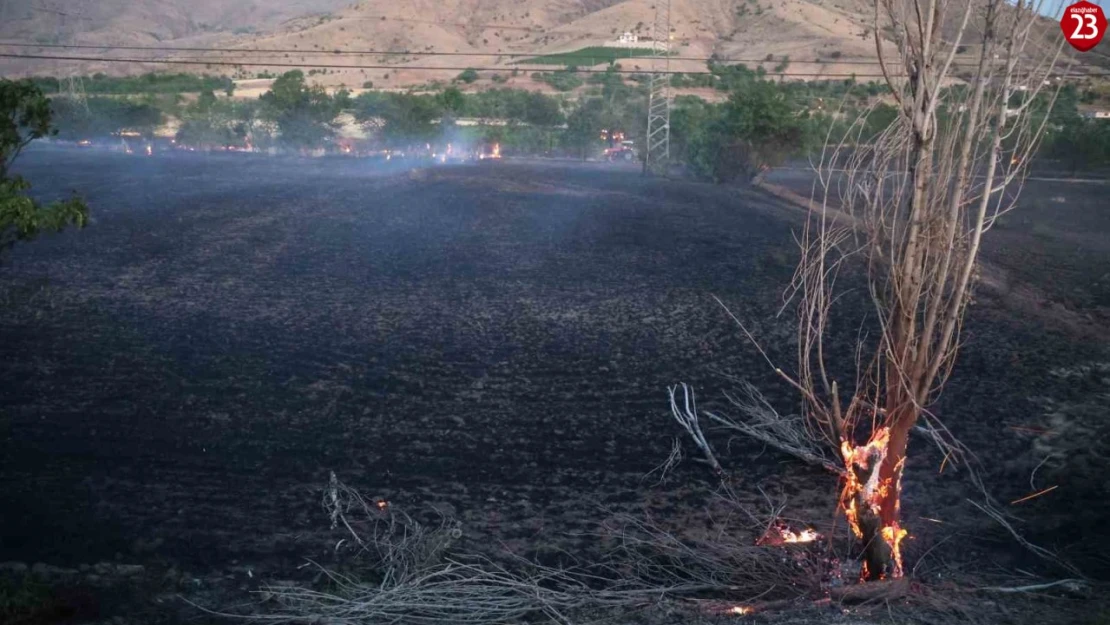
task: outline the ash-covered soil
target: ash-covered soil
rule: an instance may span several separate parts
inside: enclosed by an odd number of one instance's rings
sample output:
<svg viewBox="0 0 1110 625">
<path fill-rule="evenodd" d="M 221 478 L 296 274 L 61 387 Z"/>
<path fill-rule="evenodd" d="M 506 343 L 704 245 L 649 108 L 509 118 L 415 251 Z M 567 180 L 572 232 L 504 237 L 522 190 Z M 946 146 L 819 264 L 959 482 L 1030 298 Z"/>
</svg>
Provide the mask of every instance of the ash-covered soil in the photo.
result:
<svg viewBox="0 0 1110 625">
<path fill-rule="evenodd" d="M 667 385 L 692 383 L 703 406 L 721 408 L 732 376 L 750 379 L 784 412 L 797 403 L 712 298 L 718 296 L 759 335 L 772 358 L 790 368 L 792 317 L 775 318 L 796 257 L 791 235 L 797 210 L 762 192 L 646 179 L 631 171 L 606 167 L 512 162 L 415 170 L 356 161 L 290 161 L 225 157 L 142 158 L 46 151 L 27 153 L 19 167 L 45 199 L 77 191 L 92 205 L 93 226 L 18 247 L 0 270 L 0 511 L 0 561 L 46 564 L 96 576 L 95 565 L 142 565 L 155 589 L 89 599 L 98 618 L 141 613 L 146 621 L 200 618 L 177 593 L 219 605 L 264 580 L 305 579 L 304 558 L 327 563 L 336 541 L 319 501 L 330 471 L 352 486 L 408 509 L 436 509 L 461 521 L 465 543 L 476 549 L 496 543 L 540 559 L 562 548 L 587 559 L 596 547 L 592 529 L 609 515 L 647 510 L 679 529 L 721 523 L 703 514 L 715 483 L 705 468 L 688 460 L 664 482 L 645 476 L 664 461 L 678 432 L 666 406 Z M 1090 258 L 1090 294 L 1081 294 L 1085 268 L 1035 230 L 997 253 L 1012 260 L 1011 283 L 1040 293 L 1059 287 L 1064 264 L 1072 295 L 1058 298 L 1070 322 L 1017 308 L 987 292 L 971 313 L 960 363 L 937 413 L 979 458 L 982 476 L 1001 501 L 1009 502 L 1034 487 L 1059 486 L 1047 496 L 1008 508 L 1029 538 L 1059 552 L 1095 576 L 1107 576 L 1104 406 L 1110 391 L 1110 354 L 1089 322 L 1106 303 L 1101 272 L 1110 256 L 1094 229 L 1108 224 L 1087 213 L 1038 212 L 1028 219 L 1083 218 L 1071 240 Z M 937 471 L 941 459 L 921 440 L 906 475 L 906 518 L 914 537 L 908 555 L 919 571 L 1024 569 L 1054 575 L 964 500 L 982 498 L 961 473 Z M 836 481 L 753 443 L 719 434 L 718 450 L 743 495 L 759 501 L 758 486 L 789 499 L 788 514 L 823 528 L 832 525 Z M 1046 610 L 987 610 L 1002 623 L 1073 617 L 1046 599 Z M 848 376 L 856 326 L 833 327 Z"/>
</svg>

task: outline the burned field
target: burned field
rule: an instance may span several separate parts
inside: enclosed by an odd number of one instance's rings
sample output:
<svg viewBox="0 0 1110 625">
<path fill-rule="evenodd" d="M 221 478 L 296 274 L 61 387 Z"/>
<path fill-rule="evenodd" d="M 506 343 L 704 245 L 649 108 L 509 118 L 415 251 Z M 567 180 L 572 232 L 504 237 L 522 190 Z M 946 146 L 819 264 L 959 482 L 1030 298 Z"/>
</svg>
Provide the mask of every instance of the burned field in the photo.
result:
<svg viewBox="0 0 1110 625">
<path fill-rule="evenodd" d="M 761 337 L 772 358 L 787 369 L 793 362 L 792 317 L 774 318 L 797 256 L 791 237 L 796 209 L 762 192 L 642 179 L 636 172 L 573 165 L 512 163 L 414 170 L 348 161 L 283 161 L 227 157 L 147 159 L 37 152 L 20 161 L 23 172 L 47 198 L 76 190 L 88 199 L 96 221 L 90 228 L 19 247 L 0 274 L 0 379 L 0 560 L 67 566 L 122 561 L 172 575 L 159 591 L 228 598 L 267 579 L 301 579 L 304 557 L 328 563 L 336 541 L 319 501 L 330 472 L 366 494 L 409 509 L 434 509 L 459 521 L 465 543 L 476 549 L 496 543 L 542 561 L 589 557 L 597 548 L 596 524 L 615 514 L 646 514 L 677 529 L 727 533 L 729 520 L 706 514 L 716 482 L 704 467 L 688 459 L 663 479 L 656 472 L 680 433 L 669 416 L 666 389 L 679 381 L 693 384 L 704 407 L 724 407 L 722 392 L 747 378 L 784 412 L 797 403 L 712 298 L 716 294 Z M 1105 319 L 1109 227 L 1083 211 L 1061 212 L 1041 207 L 1020 218 L 987 257 L 1007 278 L 984 290 L 964 332 L 966 347 L 937 413 L 976 455 L 985 484 L 1004 504 L 1054 484 L 1054 492 L 1011 507 L 1023 534 L 1100 578 L 1110 574 L 1110 548 L 1102 537 L 1106 511 L 1104 400 L 1110 392 L 1110 356 L 1097 322 Z M 961 472 L 937 470 L 943 460 L 919 439 L 907 470 L 905 500 L 909 566 L 921 575 L 995 573 L 1015 567 L 1060 576 L 965 501 L 982 497 Z M 787 500 L 787 516 L 826 531 L 833 527 L 836 480 L 754 443 L 722 434 L 716 444 L 739 492 L 759 503 L 759 488 Z M 1043 622 L 1045 613 L 1072 623 L 1078 613 L 1098 618 L 1097 607 L 1061 607 L 1044 598 L 1042 608 L 1016 613 L 1000 603 L 984 608 L 987 622 Z M 1070 186 L 1041 193 L 1058 205 L 1095 207 L 1103 186 Z M 838 346 L 849 371 L 856 327 L 839 327 Z"/>
</svg>

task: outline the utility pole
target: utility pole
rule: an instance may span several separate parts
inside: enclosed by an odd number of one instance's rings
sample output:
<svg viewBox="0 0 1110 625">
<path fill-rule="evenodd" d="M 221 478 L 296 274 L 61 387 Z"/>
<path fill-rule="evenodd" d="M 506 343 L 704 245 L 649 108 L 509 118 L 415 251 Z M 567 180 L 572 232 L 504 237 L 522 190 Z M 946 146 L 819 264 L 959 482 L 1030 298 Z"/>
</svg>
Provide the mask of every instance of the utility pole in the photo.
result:
<svg viewBox="0 0 1110 625">
<path fill-rule="evenodd" d="M 671 77 L 669 70 L 671 33 L 670 26 L 670 0 L 656 0 L 656 13 L 653 27 L 652 56 L 652 71 L 650 85 L 644 165 L 644 174 L 665 175 L 668 170 L 671 97 L 670 85 Z"/>
</svg>

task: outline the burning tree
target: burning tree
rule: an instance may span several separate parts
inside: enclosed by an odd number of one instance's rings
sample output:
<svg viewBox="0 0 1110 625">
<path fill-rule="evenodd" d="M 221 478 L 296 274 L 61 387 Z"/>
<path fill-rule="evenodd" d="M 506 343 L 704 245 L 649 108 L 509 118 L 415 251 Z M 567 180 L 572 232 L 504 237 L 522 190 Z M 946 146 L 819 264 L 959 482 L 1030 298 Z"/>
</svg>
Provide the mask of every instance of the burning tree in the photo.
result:
<svg viewBox="0 0 1110 625">
<path fill-rule="evenodd" d="M 1014 208 L 1030 160 L 1039 145 L 1057 90 L 1049 86 L 1064 43 L 1048 44 L 1040 0 L 987 0 L 960 5 L 942 0 L 876 0 L 874 32 L 880 67 L 900 114 L 872 144 L 845 151 L 852 135 L 827 152 L 820 171 L 822 203 L 813 208 L 803 238 L 803 254 L 794 285 L 799 296 L 799 368 L 796 384 L 801 391 L 812 432 L 836 448 L 846 468 L 841 503 L 853 531 L 864 547 L 864 575 L 871 579 L 902 576 L 900 543 L 906 533 L 899 520 L 902 475 L 910 432 L 920 422 L 950 454 L 959 449 L 928 411 L 949 376 L 956 358 L 959 334 L 976 279 L 982 238 L 1000 216 Z M 879 340 L 850 394 L 842 396 L 827 370 L 822 342 L 834 296 L 833 283 L 840 263 L 857 253 L 866 259 L 871 296 L 880 325 Z M 955 57 L 965 43 L 979 50 L 969 84 L 954 85 Z M 830 206 L 835 187 L 843 214 L 833 216 Z M 891 33 L 893 53 L 888 50 L 881 33 Z"/>
<path fill-rule="evenodd" d="M 1040 2 L 985 0 L 961 4 L 944 0 L 874 0 L 874 34 L 880 67 L 898 112 L 891 125 L 867 143 L 867 115 L 860 117 L 844 137 L 826 142 L 806 223 L 798 239 L 803 254 L 787 296 L 798 305 L 798 364 L 794 374 L 774 369 L 801 394 L 803 418 L 792 421 L 778 414 L 749 386 L 746 399 L 732 400 L 745 418 L 739 421 L 710 414 L 712 419 L 842 475 L 840 506 L 862 548 L 864 580 L 902 577 L 901 542 L 907 533 L 900 521 L 901 484 L 910 431 L 923 428 L 945 451 L 949 461 L 959 457 L 960 447 L 929 411 L 950 374 L 957 355 L 960 330 L 979 274 L 977 261 L 983 237 L 1000 216 L 1014 208 L 1030 159 L 1039 145 L 1057 90 L 1050 79 L 1061 55 L 1061 43 L 1049 43 Z M 841 294 L 833 287 L 838 274 L 849 267 L 865 267 L 877 322 L 877 340 L 858 343 L 857 372 L 850 385 L 836 378 L 826 342 L 830 313 Z M 966 47 L 975 50 L 972 74 L 963 85 L 955 78 L 958 53 Z M 672 410 L 689 432 L 698 432 L 696 415 L 680 407 L 672 393 Z M 704 437 L 694 439 L 708 452 Z"/>
</svg>

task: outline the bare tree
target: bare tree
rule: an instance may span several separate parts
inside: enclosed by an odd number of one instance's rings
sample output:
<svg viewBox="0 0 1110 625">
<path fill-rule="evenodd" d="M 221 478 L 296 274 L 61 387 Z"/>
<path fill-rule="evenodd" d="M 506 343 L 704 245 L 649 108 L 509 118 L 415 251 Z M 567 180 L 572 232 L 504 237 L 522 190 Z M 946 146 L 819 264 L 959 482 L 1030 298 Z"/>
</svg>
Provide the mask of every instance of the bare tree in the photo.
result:
<svg viewBox="0 0 1110 625">
<path fill-rule="evenodd" d="M 883 77 L 899 113 L 891 125 L 876 137 L 865 136 L 866 114 L 860 117 L 843 137 L 829 138 L 817 169 L 818 180 L 799 242 L 803 254 L 787 296 L 798 307 L 798 368 L 792 375 L 775 368 L 802 396 L 803 418 L 799 423 L 762 409 L 759 419 L 751 415 L 759 396 L 747 391 L 756 403 L 732 401 L 763 440 L 799 457 L 820 457 L 819 453 L 799 453 L 799 437 L 818 442 L 844 463 L 841 507 L 862 547 L 865 580 L 902 577 L 900 542 L 907 533 L 900 523 L 901 482 L 909 435 L 916 429 L 925 431 L 946 452 L 946 462 L 958 461 L 962 449 L 928 410 L 948 378 L 957 355 L 961 327 L 975 287 L 982 238 L 1000 216 L 1013 209 L 1058 92 L 1059 78 L 1054 76 L 1063 43 L 1057 31 L 1053 42 L 1040 0 L 978 0 L 961 3 L 950 0 L 874 0 L 873 31 Z M 877 338 L 858 342 L 854 381 L 838 380 L 825 341 L 830 312 L 843 294 L 835 289 L 836 278 L 851 263 L 866 266 L 870 296 L 878 322 Z M 974 71 L 958 71 L 957 55 L 972 49 Z M 782 421 L 772 429 L 766 426 L 772 416 Z"/>
<path fill-rule="evenodd" d="M 961 3 L 948 0 L 875 0 L 873 30 L 882 73 L 900 113 L 890 127 L 869 143 L 861 143 L 862 123 L 825 154 L 820 167 L 820 202 L 814 205 L 802 239 L 803 255 L 794 284 L 801 312 L 798 385 L 813 429 L 840 452 L 847 470 L 841 504 L 857 537 L 864 545 L 864 573 L 869 579 L 902 576 L 900 542 L 906 533 L 899 518 L 902 473 L 910 432 L 921 422 L 952 455 L 958 450 L 928 411 L 949 376 L 956 357 L 961 326 L 974 289 L 982 238 L 1000 216 L 1014 208 L 1031 158 L 1037 148 L 1058 90 L 1054 72 L 1060 58 L 1062 42 L 1048 44 L 1041 0 L 983 0 Z M 844 394 L 830 375 L 823 344 L 838 271 L 844 261 L 857 254 L 866 261 L 871 296 L 881 328 L 871 357 L 860 360 L 851 393 Z M 963 45 L 976 50 L 974 70 L 965 84 L 956 80 L 956 57 Z"/>
</svg>

